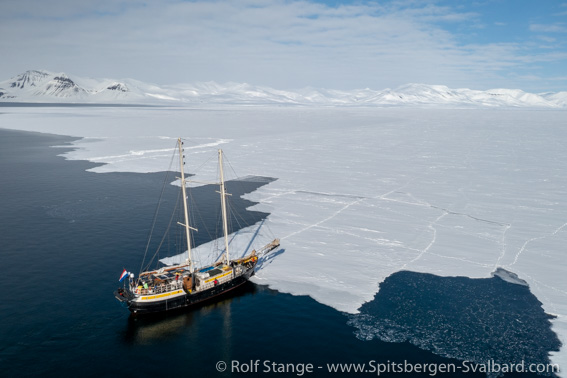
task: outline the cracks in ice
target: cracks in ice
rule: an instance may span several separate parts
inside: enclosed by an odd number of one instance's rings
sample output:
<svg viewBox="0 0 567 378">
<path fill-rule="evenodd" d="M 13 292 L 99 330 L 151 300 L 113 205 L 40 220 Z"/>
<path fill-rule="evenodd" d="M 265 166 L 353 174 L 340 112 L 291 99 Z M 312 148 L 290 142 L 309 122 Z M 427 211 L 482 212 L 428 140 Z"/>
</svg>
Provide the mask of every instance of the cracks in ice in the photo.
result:
<svg viewBox="0 0 567 378">
<path fill-rule="evenodd" d="M 261 203 L 270 202 L 272 199 L 284 196 L 289 195 L 295 194 L 297 192 L 294 190 L 290 190 L 292 191 L 287 191 L 276 194 L 273 195 L 268 197 L 262 198 L 259 202 Z"/>
<path fill-rule="evenodd" d="M 281 238 L 281 240 L 283 240 L 318 226 L 334 218 L 341 213 L 350 207 L 363 201 L 366 198 L 360 198 L 344 206 L 330 216 L 320 221 L 310 225 L 302 229 L 287 235 Z"/>
<path fill-rule="evenodd" d="M 467 217 L 476 221 L 499 225 L 500 226 L 509 226 L 511 225 L 505 223 L 494 221 L 487 219 L 476 217 L 466 213 L 452 211 L 445 208 L 439 207 L 433 205 L 429 205 L 430 207 L 441 210 L 448 213 L 448 214 L 455 215 L 463 216 Z"/>
<path fill-rule="evenodd" d="M 530 239 L 525 242 L 517 253 L 512 263 L 507 266 L 511 267 L 517 263 L 519 258 L 523 252 L 526 248 L 528 244 L 537 240 L 545 239 L 549 237 L 553 237 L 555 235 L 567 226 L 567 223 L 565 223 L 552 232 L 548 234 L 537 237 L 536 237 Z"/>
<path fill-rule="evenodd" d="M 397 192 L 402 193 L 406 194 L 404 192 L 400 192 L 401 190 L 413 182 L 416 178 L 413 178 L 409 180 L 404 184 L 399 187 L 396 188 L 383 194 L 376 197 L 377 198 L 388 201 L 400 202 L 404 203 L 406 202 L 402 201 L 386 198 L 390 195 Z M 423 205 L 425 206 L 430 205 L 424 201 Z M 411 204 L 413 203 L 408 203 Z"/>
<path fill-rule="evenodd" d="M 283 196 L 299 194 L 315 195 L 325 197 L 340 197 L 354 200 L 349 202 L 327 217 L 309 225 L 297 223 L 302 228 L 280 238 L 283 240 L 317 227 L 322 229 L 371 241 L 381 246 L 401 247 L 419 253 L 410 261 L 405 263 L 401 269 L 403 269 L 422 258 L 427 253 L 444 259 L 457 260 L 467 263 L 488 268 L 492 267 L 495 269 L 506 256 L 507 248 L 506 237 L 512 225 L 504 222 L 484 218 L 463 212 L 455 211 L 440 206 L 434 205 L 401 190 L 411 182 L 411 181 L 395 189 L 372 198 L 359 196 L 351 194 L 298 190 L 283 191 L 261 199 L 260 202 L 269 202 L 273 199 Z M 442 212 L 438 217 L 427 225 L 432 235 L 431 240 L 425 248 L 416 248 L 405 245 L 403 241 L 393 240 L 361 234 L 356 231 L 366 231 L 358 228 L 349 230 L 348 228 L 327 227 L 323 224 L 335 218 L 348 209 L 363 202 L 365 200 L 377 200 L 397 203 L 408 206 L 428 207 Z M 484 263 L 460 257 L 448 256 L 431 252 L 437 240 L 439 228 L 445 226 L 438 223 L 448 215 L 460 216 L 465 217 L 477 222 L 492 224 L 503 228 L 501 235 L 498 239 L 490 235 L 486 236 L 473 233 L 469 235 L 497 243 L 499 252 L 495 262 L 491 263 Z M 530 242 L 550 236 L 546 235 L 528 240 L 518 253 L 512 265 L 516 263 L 519 256 Z M 384 210 L 419 219 L 418 217 L 391 209 L 382 209 Z M 407 196 L 402 199 L 387 197 L 395 193 Z M 554 235 L 567 225 L 566 223 L 552 233 Z M 380 234 L 382 231 L 371 230 Z M 458 232 L 468 233 L 463 230 Z"/>
<path fill-rule="evenodd" d="M 439 257 L 452 260 L 456 260 L 471 264 L 477 265 L 482 267 L 489 268 L 493 265 L 487 264 L 470 260 L 463 258 L 456 257 L 452 256 L 441 255 L 436 253 L 428 252 L 428 254 Z"/>
<path fill-rule="evenodd" d="M 466 262 L 488 268 L 492 266 L 491 264 L 477 262 L 463 258 L 451 256 L 447 256 L 430 252 L 430 250 L 437 240 L 437 235 L 438 227 L 435 227 L 441 219 L 448 215 L 462 216 L 477 221 L 504 227 L 501 238 L 498 242 L 500 246 L 500 254 L 494 267 L 498 266 L 499 262 L 503 259 L 507 249 L 506 236 L 507 232 L 513 225 L 501 222 L 475 216 L 466 213 L 454 211 L 449 209 L 431 204 L 423 200 L 417 198 L 410 193 L 401 192 L 400 190 L 408 184 L 406 184 L 395 190 L 390 191 L 377 197 L 382 200 L 392 202 L 408 205 L 415 206 L 427 207 L 441 211 L 443 213 L 432 222 L 428 224 L 428 228 L 432 231 L 432 239 L 428 245 L 423 249 L 407 248 L 420 252 L 414 259 L 404 264 L 401 269 L 405 269 L 409 265 L 419 260 L 427 253 L 438 257 Z M 394 193 L 404 194 L 416 202 L 405 201 L 387 197 Z M 478 238 L 491 240 L 495 239 L 476 234 L 472 235 Z"/>
<path fill-rule="evenodd" d="M 416 250 L 410 247 L 406 247 L 402 241 L 386 239 L 387 238 L 374 238 L 366 236 L 361 235 L 355 232 L 350 231 L 343 229 L 338 229 L 319 225 L 318 227 L 325 230 L 331 231 L 335 233 L 340 234 L 352 236 L 359 239 L 366 240 L 373 242 L 380 246 L 401 247 L 412 250 Z M 369 229 L 365 228 L 355 227 L 350 227 L 351 230 L 366 232 L 377 233 L 381 234 L 384 232 Z"/>
<path fill-rule="evenodd" d="M 409 193 L 400 192 L 396 191 L 392 191 L 385 195 L 382 195 L 378 197 L 380 199 L 384 201 L 388 201 L 393 202 L 405 204 L 416 206 L 428 207 L 432 207 L 430 204 L 424 201 L 418 199 Z M 388 198 L 385 196 L 392 193 L 395 193 L 406 194 L 416 202 L 404 201 L 396 199 Z"/>
<path fill-rule="evenodd" d="M 334 193 L 326 192 L 320 192 L 301 190 L 297 190 L 293 192 L 295 193 L 299 193 L 315 195 L 321 196 L 334 197 L 343 197 L 348 198 L 363 199 L 367 197 L 347 194 Z"/>
<path fill-rule="evenodd" d="M 503 231 L 500 243 L 500 248 L 501 252 L 496 262 L 493 267 L 493 270 L 497 270 L 496 269 L 500 264 L 500 263 L 506 254 L 507 244 L 506 240 L 506 236 L 508 231 L 512 226 L 511 224 L 507 224 L 505 227 L 504 231 Z"/>
<path fill-rule="evenodd" d="M 404 264 L 401 270 L 405 269 L 408 265 L 413 263 L 420 259 L 434 244 L 436 242 L 437 236 L 437 229 L 433 226 L 449 213 L 445 212 L 444 212 L 432 222 L 428 225 L 428 229 L 429 228 L 433 231 L 433 236 L 431 241 L 428 245 L 427 247 L 420 251 L 420 253 L 413 259 L 409 262 Z"/>
<path fill-rule="evenodd" d="M 428 207 L 439 210 L 451 215 L 457 215 L 467 217 L 476 221 L 484 222 L 501 226 L 505 226 L 510 227 L 511 225 L 504 223 L 487 219 L 477 217 L 466 213 L 454 211 L 449 209 L 438 206 L 433 205 L 425 201 L 419 199 L 415 197 L 410 193 L 400 192 L 396 190 L 393 190 L 385 194 L 378 196 L 382 200 L 394 202 L 411 205 Z M 416 201 L 416 202 L 403 201 L 386 197 L 393 193 L 399 193 L 407 195 Z"/>
<path fill-rule="evenodd" d="M 285 191 L 264 198 L 259 201 L 262 202 L 268 202 L 273 199 L 276 198 L 288 195 L 292 195 L 300 193 L 303 194 L 307 194 L 320 196 L 331 197 L 341 197 L 359 199 L 365 199 L 366 197 L 354 195 L 337 193 L 325 192 L 319 192 L 303 190 L 291 190 Z"/>
</svg>

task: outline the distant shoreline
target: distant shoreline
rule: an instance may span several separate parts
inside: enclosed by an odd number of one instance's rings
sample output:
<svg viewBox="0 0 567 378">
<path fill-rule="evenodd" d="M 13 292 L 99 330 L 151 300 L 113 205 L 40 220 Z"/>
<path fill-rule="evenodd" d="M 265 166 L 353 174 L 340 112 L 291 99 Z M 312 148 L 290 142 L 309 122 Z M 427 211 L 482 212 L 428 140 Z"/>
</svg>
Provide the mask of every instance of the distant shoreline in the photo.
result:
<svg viewBox="0 0 567 378">
<path fill-rule="evenodd" d="M 113 104 L 91 103 L 45 103 L 23 102 L 0 102 L 0 107 L 145 107 L 154 108 L 165 107 L 162 105 L 138 104 Z"/>
<path fill-rule="evenodd" d="M 72 149 L 77 148 L 71 145 L 72 142 L 83 139 L 83 137 L 79 137 L 68 135 L 60 134 L 49 132 L 44 132 L 23 130 L 0 126 L 0 133 L 6 136 L 12 136 L 20 134 L 24 134 L 38 138 L 43 138 L 43 141 L 33 141 L 39 143 L 42 145 L 46 145 L 52 148 L 55 144 L 59 148 L 67 148 Z M 67 146 L 62 144 L 70 144 Z"/>
</svg>

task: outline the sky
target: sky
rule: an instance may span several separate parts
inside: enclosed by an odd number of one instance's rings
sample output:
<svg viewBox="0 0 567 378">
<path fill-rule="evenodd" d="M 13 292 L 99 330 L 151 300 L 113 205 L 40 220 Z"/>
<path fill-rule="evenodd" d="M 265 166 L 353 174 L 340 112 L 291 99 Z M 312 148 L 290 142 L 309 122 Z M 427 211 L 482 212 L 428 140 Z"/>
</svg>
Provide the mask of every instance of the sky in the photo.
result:
<svg viewBox="0 0 567 378">
<path fill-rule="evenodd" d="M 0 0 L 0 82 L 31 69 L 42 69 L 84 77 L 117 79 L 130 78 L 160 85 L 214 81 L 219 83 L 236 82 L 282 89 L 321 88 L 348 90 L 366 88 L 378 90 L 414 83 L 445 85 L 451 88 L 467 88 L 483 90 L 497 88 L 521 89 L 530 92 L 567 91 L 567 0 L 482 0 L 470 1 L 416 0 L 362 1 L 212 0 L 202 1 L 156 0 Z"/>
</svg>

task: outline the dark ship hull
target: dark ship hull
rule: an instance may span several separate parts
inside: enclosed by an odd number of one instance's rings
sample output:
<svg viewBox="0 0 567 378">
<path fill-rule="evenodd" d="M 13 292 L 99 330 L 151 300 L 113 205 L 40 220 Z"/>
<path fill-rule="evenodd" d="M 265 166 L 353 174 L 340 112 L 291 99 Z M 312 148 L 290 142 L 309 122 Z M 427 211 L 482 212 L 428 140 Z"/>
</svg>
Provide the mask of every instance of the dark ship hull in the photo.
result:
<svg viewBox="0 0 567 378">
<path fill-rule="evenodd" d="M 254 274 L 254 267 L 250 267 L 240 275 L 228 281 L 224 282 L 202 291 L 190 293 L 183 292 L 185 294 L 171 298 L 167 298 L 159 301 L 145 302 L 135 301 L 127 291 L 120 289 L 114 293 L 116 298 L 127 306 L 133 315 L 139 315 L 160 313 L 187 308 L 223 295 L 245 284 Z"/>
</svg>

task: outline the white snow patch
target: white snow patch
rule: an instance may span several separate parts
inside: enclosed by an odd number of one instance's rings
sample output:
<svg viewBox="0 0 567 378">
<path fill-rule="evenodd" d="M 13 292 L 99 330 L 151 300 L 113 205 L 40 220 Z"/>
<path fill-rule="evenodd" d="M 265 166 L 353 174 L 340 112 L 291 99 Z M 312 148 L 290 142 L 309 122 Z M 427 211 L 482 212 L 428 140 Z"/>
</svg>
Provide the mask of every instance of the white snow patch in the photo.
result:
<svg viewBox="0 0 567 378">
<path fill-rule="evenodd" d="M 145 95 L 155 98 L 163 100 L 180 101 L 181 101 L 180 99 L 173 97 L 165 95 L 148 93 L 145 93 Z"/>
</svg>

